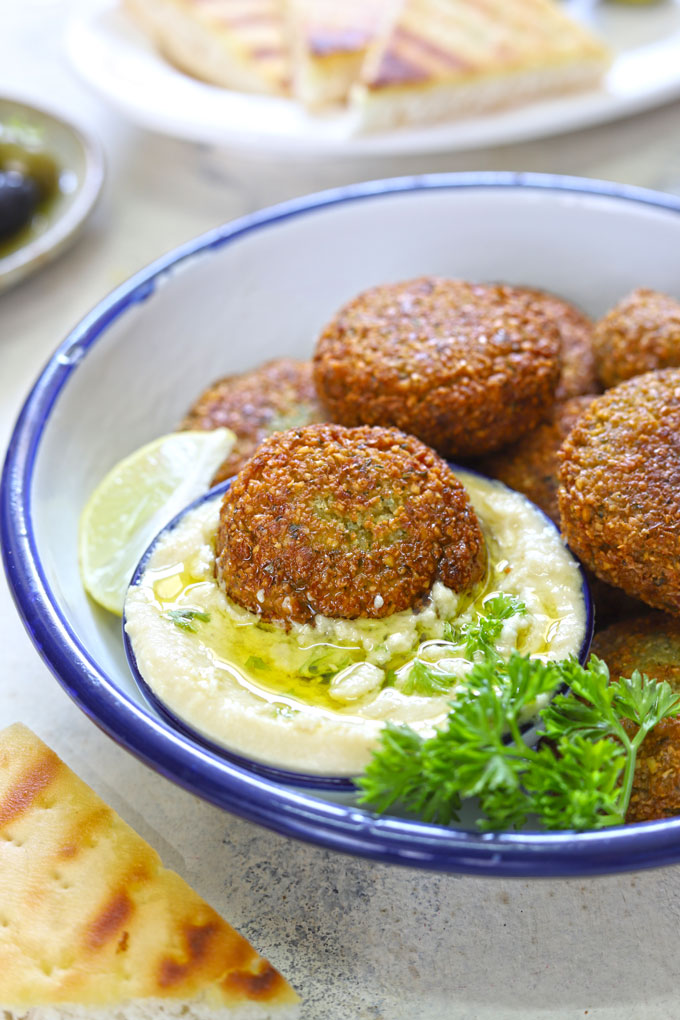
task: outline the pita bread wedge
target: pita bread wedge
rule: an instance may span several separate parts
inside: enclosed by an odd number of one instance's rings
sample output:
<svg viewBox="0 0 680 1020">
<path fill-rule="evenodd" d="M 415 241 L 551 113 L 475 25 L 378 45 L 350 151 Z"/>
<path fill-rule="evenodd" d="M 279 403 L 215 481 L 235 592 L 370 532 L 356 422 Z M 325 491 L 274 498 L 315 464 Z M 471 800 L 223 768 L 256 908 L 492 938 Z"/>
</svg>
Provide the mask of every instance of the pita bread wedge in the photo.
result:
<svg viewBox="0 0 680 1020">
<path fill-rule="evenodd" d="M 282 0 L 124 0 L 124 7 L 132 18 L 153 41 L 166 58 L 178 68 L 199 79 L 230 89 L 256 93 L 287 94 L 289 90 L 289 60 Z"/>
<path fill-rule="evenodd" d="M 357 79 L 368 49 L 389 11 L 399 0 L 288 0 L 288 16 L 293 64 L 293 90 L 296 97 L 308 108 L 316 109 L 346 101 L 352 83 Z"/>
<path fill-rule="evenodd" d="M 564 13 L 552 0 L 433 0 L 405 0 L 386 29 L 369 49 L 359 82 L 352 91 L 352 103 L 359 112 L 362 130 L 389 129 L 403 124 L 424 123 L 485 112 L 543 96 L 593 86 L 608 66 L 609 56 L 604 46 Z"/>
<path fill-rule="evenodd" d="M 17 724 L 0 733 L 0 1014 L 7 1020 L 154 1020 L 180 1016 L 185 1020 L 255 1020 L 297 1017 L 297 996 L 280 974 L 194 892 L 177 874 L 164 868 L 156 852 L 25 726 Z"/>
</svg>

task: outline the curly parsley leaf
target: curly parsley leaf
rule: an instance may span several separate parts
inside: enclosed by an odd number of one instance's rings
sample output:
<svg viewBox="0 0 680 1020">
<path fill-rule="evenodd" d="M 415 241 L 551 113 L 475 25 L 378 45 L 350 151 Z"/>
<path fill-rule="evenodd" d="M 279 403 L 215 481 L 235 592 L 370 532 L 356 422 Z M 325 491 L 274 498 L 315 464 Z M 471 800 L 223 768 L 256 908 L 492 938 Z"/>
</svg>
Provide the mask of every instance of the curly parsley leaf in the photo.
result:
<svg viewBox="0 0 680 1020">
<path fill-rule="evenodd" d="M 621 678 L 611 684 L 614 689 L 613 704 L 619 715 L 631 721 L 646 732 L 663 718 L 676 714 L 680 711 L 680 695 L 673 691 L 668 682 L 653 682 L 645 675 L 636 670 L 630 678 Z"/>
<path fill-rule="evenodd" d="M 484 600 L 482 613 L 478 614 L 477 618 L 456 628 L 448 620 L 444 625 L 443 639 L 461 649 L 462 656 L 470 662 L 491 661 L 501 661 L 496 645 L 505 621 L 516 615 L 526 614 L 526 606 L 514 596 L 500 593 Z M 449 693 L 461 678 L 436 665 L 417 658 L 413 663 L 405 680 L 400 683 L 400 690 L 408 695 L 436 696 Z"/>
<path fill-rule="evenodd" d="M 554 740 L 577 733 L 593 739 L 623 732 L 619 724 L 612 729 L 612 704 L 615 692 L 609 681 L 609 672 L 605 663 L 593 656 L 585 669 L 574 659 L 565 660 L 559 664 L 564 683 L 570 688 L 570 695 L 557 694 L 541 713 L 541 734 Z"/>
<path fill-rule="evenodd" d="M 561 662 L 544 662 L 513 654 L 506 664 L 491 655 L 475 665 L 457 688 L 445 726 L 425 741 L 407 727 L 388 727 L 363 777 L 356 782 L 362 792 L 360 802 L 381 811 L 395 805 L 426 820 L 446 824 L 458 818 L 461 801 L 476 796 L 483 815 L 477 825 L 488 830 L 520 827 L 530 818 L 537 818 L 548 829 L 595 829 L 624 822 L 629 801 L 637 751 L 647 732 L 662 719 L 680 713 L 680 695 L 674 695 L 667 683 L 660 683 L 638 673 L 611 683 L 605 663 L 593 656 L 585 669 L 572 659 Z M 542 697 L 553 695 L 565 683 L 571 687 L 571 695 L 558 694 L 539 713 L 539 735 L 550 739 L 537 749 L 525 742 L 520 723 L 534 712 Z M 631 737 L 623 721 L 633 722 L 638 729 Z"/>
<path fill-rule="evenodd" d="M 446 783 L 440 786 L 436 780 L 423 781 L 423 777 L 433 760 L 423 753 L 424 741 L 409 727 L 388 723 L 382 731 L 380 753 L 374 755 L 360 781 L 363 792 L 362 802 L 370 803 L 377 812 L 383 813 L 397 804 L 408 813 L 416 815 L 426 821 L 447 824 L 458 818 L 459 798 L 455 790 L 449 788 Z"/>
<path fill-rule="evenodd" d="M 505 621 L 517 615 L 525 615 L 527 611 L 523 602 L 514 596 L 503 593 L 499 593 L 483 601 L 483 610 L 474 621 L 455 627 L 450 623 L 445 624 L 444 633 L 445 639 L 456 645 L 461 646 L 466 657 L 471 661 L 482 659 L 500 661 L 501 657 L 498 652 L 496 645 L 502 631 Z"/>
<path fill-rule="evenodd" d="M 368 803 L 380 810 L 395 804 L 427 820 L 445 824 L 457 816 L 459 800 L 473 796 L 503 801 L 506 805 L 501 824 L 506 824 L 508 812 L 519 825 L 528 811 L 521 788 L 521 776 L 525 758 L 536 753 L 523 740 L 519 732 L 519 718 L 539 695 L 552 691 L 556 681 L 554 663 L 544 663 L 514 655 L 504 668 L 502 680 L 496 664 L 485 662 L 476 664 L 456 692 L 445 727 L 424 741 L 409 727 L 399 727 L 397 741 L 394 727 L 386 727 L 382 734 L 380 746 L 363 776 L 357 782 L 362 792 L 361 803 Z M 518 735 L 516 740 L 508 742 L 506 735 L 508 727 Z M 404 782 L 408 784 L 408 798 L 404 798 Z M 399 759 L 394 758 L 397 748 L 400 753 Z"/>
<path fill-rule="evenodd" d="M 411 695 L 434 696 L 450 693 L 453 685 L 458 678 L 440 671 L 420 659 L 416 659 L 411 666 L 407 677 L 401 684 L 400 689 L 404 694 Z"/>
<path fill-rule="evenodd" d="M 626 757 L 625 749 L 614 740 L 603 738 L 592 740 L 577 733 L 559 740 L 555 749 L 544 744 L 538 751 L 533 765 L 523 777 L 524 786 L 531 801 L 532 812 L 539 817 L 546 829 L 595 829 L 621 822 L 618 803 L 619 781 Z"/>
</svg>

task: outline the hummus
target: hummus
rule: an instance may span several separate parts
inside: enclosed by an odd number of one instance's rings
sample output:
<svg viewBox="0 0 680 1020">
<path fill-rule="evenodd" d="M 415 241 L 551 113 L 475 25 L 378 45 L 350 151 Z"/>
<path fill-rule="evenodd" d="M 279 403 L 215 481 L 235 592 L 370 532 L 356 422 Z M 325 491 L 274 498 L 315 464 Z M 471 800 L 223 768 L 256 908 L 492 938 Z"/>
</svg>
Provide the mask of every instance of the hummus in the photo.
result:
<svg viewBox="0 0 680 1020">
<path fill-rule="evenodd" d="M 503 658 L 514 652 L 556 660 L 579 654 L 587 629 L 581 572 L 551 522 L 523 496 L 494 481 L 458 470 L 485 533 L 489 557 L 487 575 L 473 591 L 457 594 L 436 582 L 422 607 L 376 620 L 340 620 L 317 616 L 311 624 L 293 624 L 290 630 L 266 622 L 230 601 L 214 578 L 214 547 L 221 497 L 210 498 L 188 513 L 156 542 L 139 583 L 129 590 L 125 607 L 125 627 L 141 678 L 169 711 L 212 742 L 262 763 L 307 774 L 349 776 L 363 771 L 385 720 L 407 723 L 424 737 L 444 722 L 456 683 L 462 683 L 471 665 L 460 642 L 460 631 L 484 615 L 489 600 L 501 595 L 512 601 L 517 610 L 504 622 L 495 646 Z M 414 664 L 425 663 L 444 680 L 444 690 L 415 682 Z"/>
</svg>

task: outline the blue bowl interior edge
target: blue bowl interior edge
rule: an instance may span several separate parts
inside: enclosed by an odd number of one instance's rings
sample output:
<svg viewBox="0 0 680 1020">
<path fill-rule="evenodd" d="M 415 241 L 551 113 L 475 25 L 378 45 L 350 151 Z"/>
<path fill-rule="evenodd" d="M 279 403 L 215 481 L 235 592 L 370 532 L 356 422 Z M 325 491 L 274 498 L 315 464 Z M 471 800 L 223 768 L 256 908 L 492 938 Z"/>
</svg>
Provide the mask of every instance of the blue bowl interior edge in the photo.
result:
<svg viewBox="0 0 680 1020">
<path fill-rule="evenodd" d="M 482 173 L 439 175 L 370 182 L 294 201 L 244 218 L 197 239 L 151 265 L 103 300 L 64 341 L 39 377 L 18 418 L 6 456 L 0 492 L 0 538 L 9 585 L 23 621 L 39 653 L 70 696 L 97 725 L 138 758 L 187 789 L 217 805 L 285 835 L 382 861 L 443 871 L 501 876 L 549 876 L 608 873 L 674 863 L 680 859 L 680 818 L 583 833 L 561 832 L 473 833 L 371 814 L 292 791 L 222 760 L 170 730 L 117 688 L 111 679 L 99 669 L 62 614 L 39 561 L 31 520 L 31 484 L 37 450 L 56 399 L 80 360 L 120 314 L 153 291 L 156 279 L 181 260 L 287 217 L 304 215 L 322 206 L 423 189 L 494 188 L 525 188 L 587 194 L 654 206 L 676 214 L 680 211 L 680 200 L 640 189 L 587 180 L 540 175 Z"/>
</svg>

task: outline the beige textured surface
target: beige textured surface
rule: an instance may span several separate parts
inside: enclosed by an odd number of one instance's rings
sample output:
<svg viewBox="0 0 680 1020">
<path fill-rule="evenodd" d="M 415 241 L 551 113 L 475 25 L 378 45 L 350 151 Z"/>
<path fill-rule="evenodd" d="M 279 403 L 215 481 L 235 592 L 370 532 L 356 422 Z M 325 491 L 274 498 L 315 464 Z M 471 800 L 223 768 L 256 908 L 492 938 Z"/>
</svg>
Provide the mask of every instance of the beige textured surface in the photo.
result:
<svg viewBox="0 0 680 1020">
<path fill-rule="evenodd" d="M 679 970 L 680 866 L 596 879 L 513 881 L 440 875 L 379 865 L 297 843 L 227 815 L 170 784 L 117 747 L 84 716 L 54 680 L 30 643 L 0 574 L 0 725 L 24 719 L 161 853 L 166 864 L 179 872 L 268 958 L 304 996 L 303 1020 L 598 1020 L 675 1020 L 680 1012 Z M 82 240 L 66 256 L 0 300 L 0 447 L 5 447 L 15 415 L 38 371 L 67 330 L 116 284 L 175 245 L 223 221 L 275 201 L 354 180 L 430 171 L 501 169 L 571 173 L 680 192 L 680 103 L 618 123 L 554 139 L 489 150 L 385 160 L 276 163 L 182 144 L 132 129 L 74 81 L 59 46 L 65 17 L 77 4 L 29 1 L 4 5 L 0 46 L 0 92 L 20 92 L 81 117 L 102 135 L 109 154 L 109 180 L 104 202 Z M 649 7 L 636 12 L 643 35 Z"/>
</svg>

